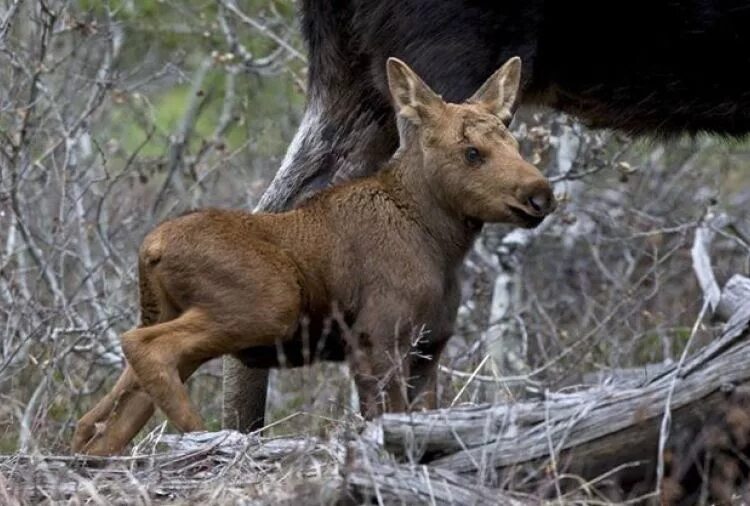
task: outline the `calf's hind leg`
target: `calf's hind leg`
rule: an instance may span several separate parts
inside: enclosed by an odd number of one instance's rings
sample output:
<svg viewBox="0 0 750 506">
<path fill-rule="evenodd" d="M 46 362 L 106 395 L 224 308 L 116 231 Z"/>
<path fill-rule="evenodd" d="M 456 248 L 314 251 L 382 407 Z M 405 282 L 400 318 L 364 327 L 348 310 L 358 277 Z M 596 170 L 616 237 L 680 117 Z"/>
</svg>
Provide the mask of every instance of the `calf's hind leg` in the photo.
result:
<svg viewBox="0 0 750 506">
<path fill-rule="evenodd" d="M 111 455 L 119 453 L 147 422 L 154 412 L 154 406 L 148 394 L 141 389 L 131 367 L 127 366 L 114 387 L 100 402 L 80 419 L 76 427 L 71 447 L 73 452 L 100 456 Z"/>
<path fill-rule="evenodd" d="M 235 353 L 253 346 L 273 344 L 277 340 L 284 340 L 290 337 L 296 327 L 299 313 L 299 299 L 296 292 L 285 291 L 284 293 L 295 293 L 293 297 L 276 297 L 268 296 L 254 306 L 251 320 L 234 322 L 233 328 L 244 328 L 242 335 L 232 332 L 228 332 L 213 320 L 206 311 L 196 308 L 189 309 L 176 319 L 146 328 L 137 329 L 123 336 L 122 343 L 123 351 L 136 374 L 141 385 L 150 395 L 153 401 L 181 432 L 203 430 L 203 423 L 198 411 L 190 400 L 187 389 L 183 383 L 202 363 L 221 355 Z"/>
<path fill-rule="evenodd" d="M 109 455 L 119 453 L 147 422 L 154 412 L 154 398 L 166 398 L 169 404 L 179 404 L 183 417 L 193 415 L 190 424 L 174 420 L 181 420 L 163 409 L 169 418 L 182 430 L 198 430 L 202 425 L 200 418 L 190 403 L 183 383 L 200 364 L 200 360 L 184 360 L 181 348 L 173 352 L 161 345 L 169 343 L 164 338 L 187 331 L 197 331 L 190 327 L 194 320 L 187 314 L 174 320 L 132 330 L 122 336 L 123 350 L 128 361 L 128 365 L 112 390 L 90 411 L 79 420 L 73 439 L 72 451 L 93 455 Z M 171 394 L 165 396 L 161 391 L 155 395 L 147 386 L 166 381 L 166 386 L 157 385 L 157 389 L 171 389 Z M 143 344 L 159 339 L 157 349 L 145 350 L 147 356 L 142 358 Z M 132 366 L 135 359 L 137 366 Z M 163 402 L 156 402 L 162 407 Z M 189 337 L 184 341 L 191 342 Z"/>
<path fill-rule="evenodd" d="M 203 430 L 203 423 L 198 411 L 190 401 L 187 389 L 183 382 L 204 362 L 220 354 L 219 337 L 212 334 L 210 321 L 199 310 L 190 310 L 173 320 L 148 327 L 136 329 L 122 336 L 122 348 L 142 387 L 150 396 L 152 400 L 181 432 Z"/>
<path fill-rule="evenodd" d="M 176 320 L 166 322 L 139 328 L 128 332 L 122 337 L 123 349 L 129 363 L 113 388 L 99 403 L 79 420 L 74 435 L 71 447 L 73 452 L 91 455 L 111 455 L 119 453 L 145 425 L 153 414 L 154 406 L 151 393 L 143 387 L 144 381 L 140 379 L 135 369 L 130 362 L 134 358 L 129 350 L 133 347 L 132 343 L 154 340 L 158 337 L 180 329 L 181 325 L 173 325 Z M 178 359 L 174 362 L 179 364 L 177 370 L 179 387 L 176 391 L 178 396 L 185 387 L 181 384 L 200 365 L 200 361 L 187 361 Z M 157 373 L 171 379 L 173 371 L 170 364 L 163 364 L 163 369 L 152 363 L 151 369 L 157 368 Z M 192 430 L 197 430 L 201 421 L 195 412 L 199 423 L 194 423 Z M 149 368 L 147 359 L 146 378 L 152 378 L 148 373 Z M 184 403 L 187 398 L 187 392 L 179 400 Z M 188 406 L 183 411 L 192 409 L 187 399 Z M 172 357 L 177 357 L 180 353 L 174 353 Z M 138 360 L 140 365 L 144 360 Z"/>
</svg>

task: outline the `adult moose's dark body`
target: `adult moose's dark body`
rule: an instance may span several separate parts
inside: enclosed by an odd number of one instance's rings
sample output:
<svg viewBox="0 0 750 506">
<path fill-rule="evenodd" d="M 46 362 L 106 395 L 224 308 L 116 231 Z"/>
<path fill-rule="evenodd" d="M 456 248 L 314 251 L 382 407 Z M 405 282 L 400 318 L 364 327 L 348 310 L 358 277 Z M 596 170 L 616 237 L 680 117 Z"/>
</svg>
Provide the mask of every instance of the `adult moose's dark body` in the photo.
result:
<svg viewBox="0 0 750 506">
<path fill-rule="evenodd" d="M 260 203 L 260 209 L 276 211 L 289 208 L 321 188 L 359 176 L 386 160 L 399 144 L 392 110 L 388 102 L 384 62 L 390 55 L 403 59 L 449 101 L 462 101 L 508 57 L 520 54 L 524 63 L 523 102 L 550 106 L 574 114 L 592 125 L 660 136 L 704 131 L 736 137 L 750 132 L 750 19 L 750 0 L 636 0 L 626 1 L 490 0 L 303 0 L 302 26 L 310 58 L 308 102 L 304 118 L 279 172 Z M 225 373 L 225 424 L 246 430 L 261 425 L 265 401 L 266 373 L 231 363 Z"/>
</svg>

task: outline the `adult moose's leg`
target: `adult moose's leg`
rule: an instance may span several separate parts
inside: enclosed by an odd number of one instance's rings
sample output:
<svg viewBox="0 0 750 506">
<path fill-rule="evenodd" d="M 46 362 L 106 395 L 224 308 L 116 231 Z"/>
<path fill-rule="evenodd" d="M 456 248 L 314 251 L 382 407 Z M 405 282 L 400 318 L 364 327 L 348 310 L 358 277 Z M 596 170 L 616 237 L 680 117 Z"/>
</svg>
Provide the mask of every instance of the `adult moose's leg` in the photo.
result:
<svg viewBox="0 0 750 506">
<path fill-rule="evenodd" d="M 230 355 L 226 355 L 223 359 L 223 391 L 222 424 L 224 428 L 229 428 L 245 432 L 250 432 L 261 429 L 265 422 L 265 411 L 269 373 L 269 369 L 258 369 L 246 367 L 242 362 Z"/>
<path fill-rule="evenodd" d="M 147 422 L 154 412 L 154 406 L 148 394 L 140 388 L 136 377 L 132 368 L 128 365 L 111 391 L 92 409 L 79 420 L 75 431 L 71 448 L 73 452 L 100 456 L 111 455 L 119 453 Z"/>
</svg>

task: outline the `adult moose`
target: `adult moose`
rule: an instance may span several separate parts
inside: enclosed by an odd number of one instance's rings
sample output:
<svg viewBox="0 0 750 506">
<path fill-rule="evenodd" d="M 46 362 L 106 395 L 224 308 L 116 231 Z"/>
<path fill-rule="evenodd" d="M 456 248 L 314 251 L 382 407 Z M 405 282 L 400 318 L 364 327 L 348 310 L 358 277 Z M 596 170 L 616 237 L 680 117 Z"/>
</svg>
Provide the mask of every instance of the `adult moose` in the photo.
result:
<svg viewBox="0 0 750 506">
<path fill-rule="evenodd" d="M 633 0 L 629 1 L 487 0 L 302 0 L 302 26 L 309 53 L 308 102 L 303 120 L 277 175 L 258 207 L 273 211 L 286 210 L 323 187 L 363 175 L 387 159 L 399 143 L 394 120 L 388 100 L 384 64 L 387 57 L 396 56 L 407 62 L 449 101 L 463 101 L 504 59 L 519 54 L 524 62 L 522 102 L 551 106 L 576 115 L 593 125 L 660 136 L 704 131 L 739 137 L 750 129 L 750 0 Z M 225 425 L 247 431 L 262 425 L 267 381 L 267 371 L 248 369 L 231 360 L 225 362 Z"/>
</svg>

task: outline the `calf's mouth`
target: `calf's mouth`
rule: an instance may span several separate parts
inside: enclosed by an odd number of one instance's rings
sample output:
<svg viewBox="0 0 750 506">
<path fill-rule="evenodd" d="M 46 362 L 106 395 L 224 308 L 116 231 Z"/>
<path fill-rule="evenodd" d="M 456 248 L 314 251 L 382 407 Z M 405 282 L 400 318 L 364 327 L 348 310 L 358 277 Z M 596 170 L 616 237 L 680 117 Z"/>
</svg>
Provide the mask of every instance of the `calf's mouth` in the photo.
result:
<svg viewBox="0 0 750 506">
<path fill-rule="evenodd" d="M 531 213 L 520 207 L 512 206 L 508 206 L 511 212 L 517 221 L 517 223 L 526 228 L 534 228 L 538 226 L 544 219 L 546 215 L 531 214 Z"/>
</svg>

